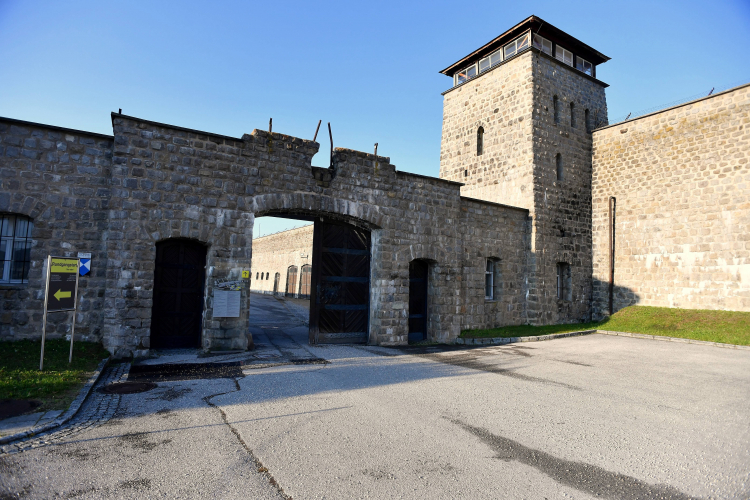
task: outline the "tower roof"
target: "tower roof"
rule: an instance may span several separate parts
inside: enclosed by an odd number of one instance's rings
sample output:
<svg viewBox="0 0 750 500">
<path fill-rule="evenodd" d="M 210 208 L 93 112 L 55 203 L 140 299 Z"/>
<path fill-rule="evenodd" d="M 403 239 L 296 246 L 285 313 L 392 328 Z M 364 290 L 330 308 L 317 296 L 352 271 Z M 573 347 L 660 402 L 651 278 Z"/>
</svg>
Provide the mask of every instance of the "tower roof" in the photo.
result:
<svg viewBox="0 0 750 500">
<path fill-rule="evenodd" d="M 595 65 L 607 62 L 610 58 L 593 48 L 536 16 L 532 15 L 481 47 L 439 72 L 451 77 L 468 64 L 488 55 L 527 31 L 530 30 L 539 35 L 574 52 Z"/>
</svg>

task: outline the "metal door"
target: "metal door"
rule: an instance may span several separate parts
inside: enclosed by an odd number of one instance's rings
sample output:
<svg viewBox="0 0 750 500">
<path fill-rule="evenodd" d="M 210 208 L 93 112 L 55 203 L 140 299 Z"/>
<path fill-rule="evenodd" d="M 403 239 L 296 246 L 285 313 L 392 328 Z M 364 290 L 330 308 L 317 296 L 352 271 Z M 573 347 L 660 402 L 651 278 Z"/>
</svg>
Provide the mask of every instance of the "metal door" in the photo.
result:
<svg viewBox="0 0 750 500">
<path fill-rule="evenodd" d="M 178 239 L 156 243 L 156 258 L 151 325 L 151 348 L 187 348 L 200 347 L 201 342 L 202 315 L 204 307 L 204 290 L 206 255 L 206 247 L 194 241 Z"/>
<path fill-rule="evenodd" d="M 314 229 L 310 321 L 310 343 L 366 343 L 368 339 L 370 277 L 370 250 L 371 240 L 369 231 L 346 224 L 315 221 Z"/>
<path fill-rule="evenodd" d="M 427 309 L 428 277 L 428 264 L 420 260 L 413 260 L 409 266 L 409 342 L 419 342 L 427 339 Z"/>
</svg>

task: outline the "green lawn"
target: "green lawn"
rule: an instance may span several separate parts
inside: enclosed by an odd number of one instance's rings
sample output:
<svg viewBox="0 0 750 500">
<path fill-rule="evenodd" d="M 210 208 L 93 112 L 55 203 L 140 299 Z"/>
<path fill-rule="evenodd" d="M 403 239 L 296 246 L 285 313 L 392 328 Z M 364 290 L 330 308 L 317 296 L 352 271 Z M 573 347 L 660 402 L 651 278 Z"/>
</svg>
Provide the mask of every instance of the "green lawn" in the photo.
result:
<svg viewBox="0 0 750 500">
<path fill-rule="evenodd" d="M 45 345 L 45 354 L 44 371 L 39 371 L 39 364 L 41 341 L 24 341 L 0 342 L 0 399 L 32 399 L 43 401 L 40 410 L 66 409 L 99 363 L 110 355 L 99 343 L 79 342 L 74 343 L 73 362 L 68 365 L 69 342 L 62 340 L 46 340 Z"/>
<path fill-rule="evenodd" d="M 620 311 L 601 323 L 585 323 L 544 326 L 538 327 L 526 325 L 480 330 L 464 330 L 460 337 L 467 338 L 511 337 L 534 336 L 595 329 L 684 338 L 740 345 L 750 345 L 750 313 L 746 312 L 683 309 L 641 306 L 631 306 Z"/>
</svg>

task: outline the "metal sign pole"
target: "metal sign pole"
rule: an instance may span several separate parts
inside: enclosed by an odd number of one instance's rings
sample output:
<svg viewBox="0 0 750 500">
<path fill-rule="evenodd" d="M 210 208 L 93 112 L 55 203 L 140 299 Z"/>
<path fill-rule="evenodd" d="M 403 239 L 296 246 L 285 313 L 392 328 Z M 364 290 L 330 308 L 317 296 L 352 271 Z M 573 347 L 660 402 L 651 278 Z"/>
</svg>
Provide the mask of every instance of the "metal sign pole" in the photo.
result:
<svg viewBox="0 0 750 500">
<path fill-rule="evenodd" d="M 47 264 L 46 283 L 44 304 L 43 325 L 42 340 L 41 349 L 40 366 L 39 370 L 42 371 L 43 369 L 44 351 L 46 332 L 47 309 L 48 305 L 48 295 L 50 275 L 51 263 L 51 255 L 48 255 Z"/>
<path fill-rule="evenodd" d="M 72 359 L 74 338 L 75 326 L 76 322 L 77 310 L 77 293 L 80 271 L 76 273 L 76 281 L 74 297 L 74 302 L 73 317 L 71 335 L 70 345 L 69 360 L 69 364 L 72 364 Z M 78 260 L 78 269 L 80 269 L 80 257 Z"/>
</svg>

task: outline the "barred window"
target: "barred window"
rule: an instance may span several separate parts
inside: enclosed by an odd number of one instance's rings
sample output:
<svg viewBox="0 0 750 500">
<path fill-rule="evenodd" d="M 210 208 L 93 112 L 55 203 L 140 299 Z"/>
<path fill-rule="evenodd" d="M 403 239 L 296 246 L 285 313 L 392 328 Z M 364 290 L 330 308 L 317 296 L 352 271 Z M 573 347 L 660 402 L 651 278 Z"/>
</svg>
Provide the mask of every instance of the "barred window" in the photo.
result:
<svg viewBox="0 0 750 500">
<path fill-rule="evenodd" d="M 0 220 L 0 255 L 2 259 L 0 263 L 0 283 L 27 283 L 30 266 L 31 236 L 33 229 L 33 221 L 27 217 L 19 215 L 1 215 Z"/>
<path fill-rule="evenodd" d="M 492 259 L 486 259 L 485 280 L 485 300 L 494 300 L 495 296 L 494 291 L 494 285 L 495 263 Z"/>
</svg>

